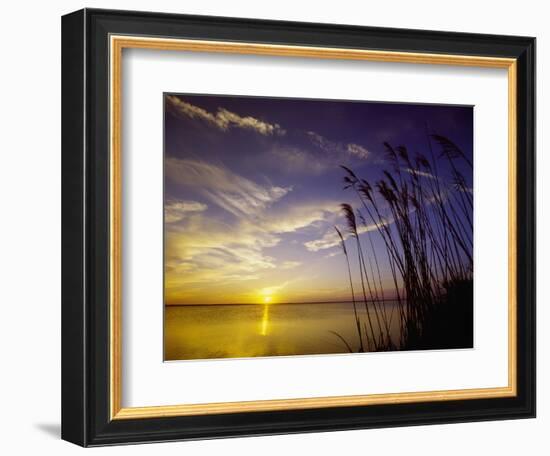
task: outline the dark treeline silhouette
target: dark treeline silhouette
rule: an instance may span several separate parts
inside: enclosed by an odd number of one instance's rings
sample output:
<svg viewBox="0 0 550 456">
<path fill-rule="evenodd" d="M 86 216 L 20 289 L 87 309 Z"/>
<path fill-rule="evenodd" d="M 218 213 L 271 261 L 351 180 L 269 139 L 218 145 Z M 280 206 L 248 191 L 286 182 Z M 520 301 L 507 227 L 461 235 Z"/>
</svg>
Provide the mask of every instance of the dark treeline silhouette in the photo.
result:
<svg viewBox="0 0 550 456">
<path fill-rule="evenodd" d="M 448 138 L 432 134 L 428 139 L 429 156 L 419 154 L 411 155 L 405 146 L 394 147 L 384 143 L 389 167 L 375 183 L 356 175 L 352 169 L 343 166 L 345 189 L 353 193 L 355 204 L 343 203 L 341 207 L 346 223 L 346 227 L 336 228 L 346 261 L 359 346 L 335 333 L 351 352 L 457 348 L 473 347 L 473 194 L 464 174 L 473 175 L 472 161 Z M 382 261 L 374 246 L 375 236 L 387 259 L 393 289 L 384 291 L 380 266 Z M 384 304 L 385 294 L 394 296 L 397 304 L 397 316 L 389 312 Z M 399 335 L 391 337 L 392 318 L 398 318 Z M 361 278 L 354 283 L 354 271 Z M 359 270 L 353 271 L 352 262 Z"/>
</svg>

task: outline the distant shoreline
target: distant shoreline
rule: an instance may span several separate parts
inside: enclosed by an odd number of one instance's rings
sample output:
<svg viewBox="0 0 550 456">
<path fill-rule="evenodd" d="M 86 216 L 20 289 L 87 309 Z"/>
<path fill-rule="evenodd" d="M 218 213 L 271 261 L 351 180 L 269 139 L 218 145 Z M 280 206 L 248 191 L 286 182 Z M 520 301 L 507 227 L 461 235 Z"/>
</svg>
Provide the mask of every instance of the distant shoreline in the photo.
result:
<svg viewBox="0 0 550 456">
<path fill-rule="evenodd" d="M 291 302 L 269 303 L 223 303 L 201 304 L 196 303 L 190 304 L 164 304 L 165 307 L 183 307 L 190 306 L 188 307 L 199 306 L 220 306 L 243 305 L 258 305 L 263 306 L 268 305 L 272 306 L 283 305 L 293 305 L 316 304 L 353 304 L 353 301 L 349 300 L 338 300 L 336 301 L 323 301 L 301 302 Z M 372 300 L 367 300 L 368 303 L 377 302 L 385 302 L 396 301 L 398 298 L 384 298 L 386 299 Z M 363 300 L 359 301 L 355 301 L 357 305 L 364 304 Z"/>
</svg>

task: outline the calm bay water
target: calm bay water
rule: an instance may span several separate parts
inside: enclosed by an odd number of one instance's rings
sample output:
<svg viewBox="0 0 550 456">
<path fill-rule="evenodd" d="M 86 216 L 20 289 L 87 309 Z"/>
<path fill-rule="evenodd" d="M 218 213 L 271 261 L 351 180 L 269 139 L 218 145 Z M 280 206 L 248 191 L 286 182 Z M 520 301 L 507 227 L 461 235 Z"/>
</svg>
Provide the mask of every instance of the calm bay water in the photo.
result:
<svg viewBox="0 0 550 456">
<path fill-rule="evenodd" d="M 174 360 L 291 355 L 325 354 L 348 353 L 347 347 L 333 332 L 340 334 L 356 350 L 359 344 L 352 302 L 334 303 L 197 305 L 165 306 L 165 360 Z M 395 342 L 398 338 L 398 310 L 395 302 L 388 301 L 380 305 L 385 307 L 388 316 L 391 320 L 391 335 Z M 364 304 L 358 304 L 358 310 L 363 322 L 367 322 Z M 371 316 L 374 320 L 374 315 L 371 309 Z"/>
</svg>

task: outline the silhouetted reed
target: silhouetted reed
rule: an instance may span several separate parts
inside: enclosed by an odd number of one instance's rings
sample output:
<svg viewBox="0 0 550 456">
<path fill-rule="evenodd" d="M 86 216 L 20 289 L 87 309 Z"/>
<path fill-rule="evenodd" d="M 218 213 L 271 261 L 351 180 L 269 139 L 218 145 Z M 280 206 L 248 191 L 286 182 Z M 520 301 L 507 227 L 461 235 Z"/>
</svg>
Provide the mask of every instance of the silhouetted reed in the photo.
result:
<svg viewBox="0 0 550 456">
<path fill-rule="evenodd" d="M 449 348 L 457 346 L 472 346 L 473 330 L 473 198 L 472 191 L 460 169 L 472 170 L 472 162 L 453 142 L 443 136 L 433 135 L 428 138 L 430 157 L 420 154 L 412 156 L 405 146 L 393 147 L 389 143 L 384 144 L 390 169 L 382 171 L 382 178 L 373 183 L 358 177 L 352 169 L 344 166 L 344 189 L 353 191 L 360 206 L 355 208 L 347 202 L 341 205 L 349 237 L 355 240 L 364 314 L 358 313 L 346 237 L 336 228 L 346 258 L 360 347 L 358 351 L 365 350 L 364 337 L 367 350 L 376 351 L 402 349 Z M 376 235 L 382 241 L 393 288 L 384 290 L 379 260 L 373 239 Z M 390 331 L 393 315 L 388 315 L 385 303 L 387 294 L 391 294 L 397 304 L 399 323 L 399 340 L 393 340 Z M 432 141 L 440 148 L 440 154 L 436 156 L 433 150 Z M 362 239 L 369 239 L 366 250 Z M 351 352 L 351 344 L 345 343 Z"/>
<path fill-rule="evenodd" d="M 361 330 L 360 320 L 358 314 L 356 304 L 355 294 L 354 290 L 350 264 L 348 255 L 343 235 L 339 229 L 336 226 L 335 229 L 340 239 L 342 249 L 346 259 L 348 273 L 351 293 L 356 324 L 359 341 L 359 351 L 364 353 L 365 349 L 363 343 L 363 338 Z M 335 332 L 333 333 L 343 340 L 347 348 L 351 351 L 353 351 L 344 338 Z M 367 341 L 368 344 L 368 338 Z"/>
</svg>

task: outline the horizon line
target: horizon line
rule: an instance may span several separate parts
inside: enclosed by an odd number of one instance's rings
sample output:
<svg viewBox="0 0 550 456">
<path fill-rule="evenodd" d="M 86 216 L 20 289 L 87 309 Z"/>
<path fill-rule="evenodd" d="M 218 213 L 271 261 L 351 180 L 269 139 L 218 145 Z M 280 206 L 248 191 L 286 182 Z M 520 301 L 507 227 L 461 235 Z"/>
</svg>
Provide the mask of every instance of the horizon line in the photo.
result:
<svg viewBox="0 0 550 456">
<path fill-rule="evenodd" d="M 291 305 L 314 304 L 331 304 L 348 303 L 353 304 L 354 300 L 336 300 L 332 301 L 319 301 L 297 302 L 271 302 L 267 303 L 263 302 L 233 303 L 176 303 L 172 304 L 164 303 L 164 307 L 173 306 L 205 306 L 212 305 L 210 306 L 233 305 Z M 377 302 L 396 301 L 398 298 L 392 298 L 368 299 L 367 298 L 366 302 Z M 364 303 L 366 300 L 356 300 L 355 303 L 357 304 Z"/>
</svg>

